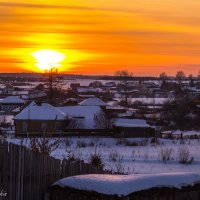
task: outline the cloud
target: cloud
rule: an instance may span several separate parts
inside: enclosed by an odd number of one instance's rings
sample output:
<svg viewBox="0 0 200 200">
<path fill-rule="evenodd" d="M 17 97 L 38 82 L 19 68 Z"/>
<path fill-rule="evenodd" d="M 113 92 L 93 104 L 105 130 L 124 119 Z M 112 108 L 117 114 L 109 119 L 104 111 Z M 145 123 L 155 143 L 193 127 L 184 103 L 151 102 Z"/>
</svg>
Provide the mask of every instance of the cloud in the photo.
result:
<svg viewBox="0 0 200 200">
<path fill-rule="evenodd" d="M 57 5 L 41 4 L 37 4 L 23 3 L 7 2 L 0 2 L 0 6 L 9 7 L 18 7 L 33 8 L 39 8 L 43 9 L 47 8 L 54 9 L 70 9 L 85 10 L 96 10 L 96 9 L 91 7 L 77 6 L 73 6 Z"/>
<path fill-rule="evenodd" d="M 96 7 L 81 6 L 77 6 L 61 5 L 46 4 L 28 3 L 4 2 L 0 2 L 0 6 L 5 7 L 21 7 L 28 8 L 45 9 L 62 9 L 75 10 L 79 10 L 96 11 L 104 11 L 119 12 L 133 14 L 146 15 L 150 15 L 154 16 L 155 14 L 155 12 L 154 11 L 137 9 L 138 8 L 133 8 L 129 9 L 125 8 L 117 9 L 119 8 L 103 7 L 105 8 L 98 7 L 94 8 Z M 159 13 L 159 10 L 156 14 L 162 14 L 161 10 Z"/>
</svg>

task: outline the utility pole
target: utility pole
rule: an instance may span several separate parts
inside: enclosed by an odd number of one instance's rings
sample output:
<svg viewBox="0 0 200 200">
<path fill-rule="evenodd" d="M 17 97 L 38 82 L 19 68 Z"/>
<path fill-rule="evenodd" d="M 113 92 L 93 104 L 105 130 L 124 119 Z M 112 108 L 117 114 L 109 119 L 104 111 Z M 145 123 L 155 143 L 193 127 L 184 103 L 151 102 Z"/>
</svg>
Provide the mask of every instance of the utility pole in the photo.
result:
<svg viewBox="0 0 200 200">
<path fill-rule="evenodd" d="M 53 87 L 54 79 L 54 75 L 58 74 L 57 73 L 57 69 L 53 67 L 51 67 L 48 71 L 48 80 L 49 94 L 49 100 L 52 105 L 53 101 L 54 95 Z"/>
</svg>

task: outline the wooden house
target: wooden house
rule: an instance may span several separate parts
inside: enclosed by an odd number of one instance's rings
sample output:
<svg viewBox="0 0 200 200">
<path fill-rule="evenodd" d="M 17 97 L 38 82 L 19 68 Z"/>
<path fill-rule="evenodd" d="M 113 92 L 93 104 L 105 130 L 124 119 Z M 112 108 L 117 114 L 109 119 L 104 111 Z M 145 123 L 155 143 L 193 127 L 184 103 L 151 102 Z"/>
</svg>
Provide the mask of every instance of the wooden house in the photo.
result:
<svg viewBox="0 0 200 200">
<path fill-rule="evenodd" d="M 17 96 L 10 96 L 6 97 L 0 100 L 0 111 L 2 111 L 6 114 L 12 114 L 12 111 L 17 108 L 21 108 L 20 109 L 24 106 L 25 102 L 26 101 L 22 99 Z"/>
<path fill-rule="evenodd" d="M 141 119 L 133 119 L 119 118 L 115 118 L 114 121 L 113 125 L 116 136 L 125 137 L 154 137 L 155 135 L 155 128 L 149 125 L 146 121 L 147 120 Z"/>
<path fill-rule="evenodd" d="M 30 104 L 23 110 L 17 115 L 16 115 L 14 119 L 15 125 L 15 134 L 17 135 L 21 135 L 25 134 L 25 135 L 29 134 L 33 135 L 40 134 L 47 134 L 45 133 L 52 134 L 59 133 L 62 129 L 63 131 L 65 121 L 67 121 L 67 117 L 63 112 L 59 110 L 47 103 L 37 104 L 33 102 Z"/>
</svg>

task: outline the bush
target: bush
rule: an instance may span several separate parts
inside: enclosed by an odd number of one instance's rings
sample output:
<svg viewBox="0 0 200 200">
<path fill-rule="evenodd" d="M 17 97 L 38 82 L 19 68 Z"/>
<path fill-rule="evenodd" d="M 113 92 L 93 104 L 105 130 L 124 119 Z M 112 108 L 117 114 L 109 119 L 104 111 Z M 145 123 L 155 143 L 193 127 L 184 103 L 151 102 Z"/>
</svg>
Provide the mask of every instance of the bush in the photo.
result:
<svg viewBox="0 0 200 200">
<path fill-rule="evenodd" d="M 64 141 L 66 146 L 67 147 L 72 145 L 73 143 L 73 141 L 68 139 L 67 137 Z"/>
<path fill-rule="evenodd" d="M 68 154 L 67 159 L 68 160 L 72 162 L 80 160 L 81 159 L 77 159 L 73 153 L 72 154 Z"/>
<path fill-rule="evenodd" d="M 161 148 L 159 154 L 160 160 L 164 162 L 165 163 L 170 160 L 172 160 L 172 157 L 173 149 L 169 148 Z"/>
<path fill-rule="evenodd" d="M 117 162 L 115 161 L 119 160 L 120 156 L 121 157 L 119 153 L 116 151 L 111 151 L 109 155 L 109 159 L 114 162 Z"/>
<path fill-rule="evenodd" d="M 116 143 L 116 145 L 125 145 L 126 143 L 126 139 L 124 138 L 117 138 Z"/>
<path fill-rule="evenodd" d="M 90 155 L 90 164 L 91 164 L 95 167 L 103 167 L 104 165 L 102 159 L 102 154 L 96 151 L 96 148 L 94 153 Z"/>
<path fill-rule="evenodd" d="M 84 148 L 88 146 L 88 144 L 84 141 L 79 141 L 78 139 L 77 143 L 77 147 L 82 148 Z"/>
<path fill-rule="evenodd" d="M 123 156 L 122 156 L 116 151 L 111 151 L 109 155 L 109 159 L 114 162 L 114 166 L 113 164 L 112 169 L 111 171 L 115 172 L 117 174 L 124 174 L 125 172 L 125 165 L 123 161 Z"/>
<path fill-rule="evenodd" d="M 146 146 L 148 142 L 148 140 L 138 141 L 132 141 L 126 140 L 125 145 L 128 146 Z"/>
<path fill-rule="evenodd" d="M 188 148 L 184 146 L 185 147 L 181 147 L 180 146 L 179 151 L 178 157 L 179 163 L 184 164 L 190 164 L 194 161 L 194 157 L 192 157 L 190 152 Z"/>
</svg>

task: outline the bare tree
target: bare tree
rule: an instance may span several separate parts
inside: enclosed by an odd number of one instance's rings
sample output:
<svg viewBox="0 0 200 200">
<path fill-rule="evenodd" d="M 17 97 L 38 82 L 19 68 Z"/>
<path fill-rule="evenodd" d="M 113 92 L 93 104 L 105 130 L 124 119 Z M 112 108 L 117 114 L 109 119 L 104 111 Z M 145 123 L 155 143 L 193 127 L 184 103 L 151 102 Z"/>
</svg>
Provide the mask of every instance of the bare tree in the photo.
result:
<svg viewBox="0 0 200 200">
<path fill-rule="evenodd" d="M 69 119 L 68 123 L 67 128 L 72 129 L 77 129 L 84 128 L 84 126 L 82 122 L 81 123 L 81 118 L 72 118 L 70 119 Z"/>
<path fill-rule="evenodd" d="M 122 79 L 127 79 L 127 77 L 132 77 L 133 75 L 133 73 L 129 72 L 126 70 L 120 70 L 115 72 L 115 76 L 120 77 Z"/>
<path fill-rule="evenodd" d="M 122 71 L 117 71 L 116 70 L 115 75 L 120 81 L 120 83 L 118 85 L 118 89 L 122 96 L 122 101 L 126 102 L 125 103 L 125 105 L 128 105 L 128 98 L 130 95 L 130 89 L 128 84 L 128 80 L 129 81 L 132 79 L 133 75 L 132 73 L 125 70 L 120 70 Z"/>
<path fill-rule="evenodd" d="M 31 138 L 30 143 L 30 149 L 34 152 L 42 154 L 50 155 L 52 151 L 53 152 L 56 148 L 57 149 L 61 141 L 59 138 L 54 140 L 55 141 L 51 141 L 50 138 L 43 136 L 45 137 L 39 138 L 35 138 L 37 137 Z"/>
<path fill-rule="evenodd" d="M 109 118 L 104 111 L 100 110 L 102 111 L 100 111 L 96 114 L 94 118 L 95 122 L 95 126 L 96 128 L 105 129 L 111 129 L 112 127 L 113 122 L 112 119 Z"/>
<path fill-rule="evenodd" d="M 163 71 L 160 75 L 160 79 L 163 81 L 165 81 L 168 77 L 166 73 L 164 72 Z"/>
<path fill-rule="evenodd" d="M 176 74 L 176 78 L 178 81 L 179 85 L 181 85 L 183 79 L 186 77 L 184 72 L 182 71 L 178 71 Z"/>
</svg>

